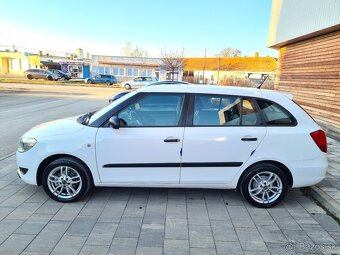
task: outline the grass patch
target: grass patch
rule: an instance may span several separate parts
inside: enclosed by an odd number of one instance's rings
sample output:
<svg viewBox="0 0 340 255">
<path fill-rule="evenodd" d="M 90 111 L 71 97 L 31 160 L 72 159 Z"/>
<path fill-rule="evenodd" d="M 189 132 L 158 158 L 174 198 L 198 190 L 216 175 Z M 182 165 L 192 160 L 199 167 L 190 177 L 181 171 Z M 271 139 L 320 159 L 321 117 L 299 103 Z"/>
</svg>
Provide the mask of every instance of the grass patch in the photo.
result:
<svg viewBox="0 0 340 255">
<path fill-rule="evenodd" d="M 327 215 L 328 215 L 334 219 L 337 223 L 339 226 L 340 224 L 340 219 L 335 215 L 331 212 L 322 204 L 316 199 L 312 196 L 308 190 L 308 188 L 302 188 L 300 189 L 302 193 L 302 194 L 308 197 L 315 203 L 325 211 Z"/>
</svg>

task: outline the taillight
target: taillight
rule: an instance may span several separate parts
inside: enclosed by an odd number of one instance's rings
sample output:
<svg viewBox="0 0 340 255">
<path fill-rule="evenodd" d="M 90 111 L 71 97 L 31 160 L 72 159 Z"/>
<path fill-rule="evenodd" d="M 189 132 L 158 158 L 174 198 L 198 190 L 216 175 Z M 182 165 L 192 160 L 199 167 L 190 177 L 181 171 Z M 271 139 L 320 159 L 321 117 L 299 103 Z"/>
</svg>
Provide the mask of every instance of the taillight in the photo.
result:
<svg viewBox="0 0 340 255">
<path fill-rule="evenodd" d="M 317 131 L 310 133 L 311 136 L 314 141 L 321 151 L 326 153 L 327 151 L 327 141 L 325 132 L 321 130 L 317 130 Z"/>
</svg>

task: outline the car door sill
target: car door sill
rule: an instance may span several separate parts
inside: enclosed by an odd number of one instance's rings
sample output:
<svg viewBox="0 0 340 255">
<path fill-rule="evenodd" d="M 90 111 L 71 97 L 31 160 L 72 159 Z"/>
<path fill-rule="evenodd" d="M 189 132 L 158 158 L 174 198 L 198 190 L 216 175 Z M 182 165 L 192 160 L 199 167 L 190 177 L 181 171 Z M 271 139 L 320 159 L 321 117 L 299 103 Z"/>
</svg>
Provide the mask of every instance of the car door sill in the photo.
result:
<svg viewBox="0 0 340 255">
<path fill-rule="evenodd" d="M 95 183 L 95 186 L 102 187 L 136 187 L 157 188 L 201 188 L 222 189 L 233 189 L 237 187 L 232 187 L 227 184 L 215 184 L 199 183 L 195 184 L 191 183 L 180 184 L 168 183 L 135 183 L 121 182 L 117 183 L 107 182 L 103 182 L 99 183 Z"/>
</svg>

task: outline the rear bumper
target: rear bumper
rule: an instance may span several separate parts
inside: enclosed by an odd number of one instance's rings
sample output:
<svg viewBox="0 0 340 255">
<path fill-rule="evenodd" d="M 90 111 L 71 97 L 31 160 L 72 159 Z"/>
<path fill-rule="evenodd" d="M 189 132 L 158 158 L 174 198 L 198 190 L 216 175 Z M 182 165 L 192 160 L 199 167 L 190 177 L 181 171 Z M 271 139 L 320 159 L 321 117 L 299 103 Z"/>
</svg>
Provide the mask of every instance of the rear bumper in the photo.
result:
<svg viewBox="0 0 340 255">
<path fill-rule="evenodd" d="M 322 181 L 325 177 L 327 172 L 328 164 L 326 154 L 312 160 L 296 161 L 291 163 L 289 167 L 291 171 L 293 179 L 293 186 L 294 188 L 311 186 L 316 184 Z"/>
</svg>

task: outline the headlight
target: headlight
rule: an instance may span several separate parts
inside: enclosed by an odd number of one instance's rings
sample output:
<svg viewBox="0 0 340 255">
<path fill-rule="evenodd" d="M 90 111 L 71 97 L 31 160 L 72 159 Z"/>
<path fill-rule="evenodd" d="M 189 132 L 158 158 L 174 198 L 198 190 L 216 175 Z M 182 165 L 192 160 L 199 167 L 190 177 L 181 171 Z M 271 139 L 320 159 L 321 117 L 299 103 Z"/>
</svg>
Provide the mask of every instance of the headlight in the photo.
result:
<svg viewBox="0 0 340 255">
<path fill-rule="evenodd" d="M 18 152 L 25 152 L 32 148 L 37 142 L 38 141 L 34 138 L 22 137 L 19 142 Z"/>
</svg>

